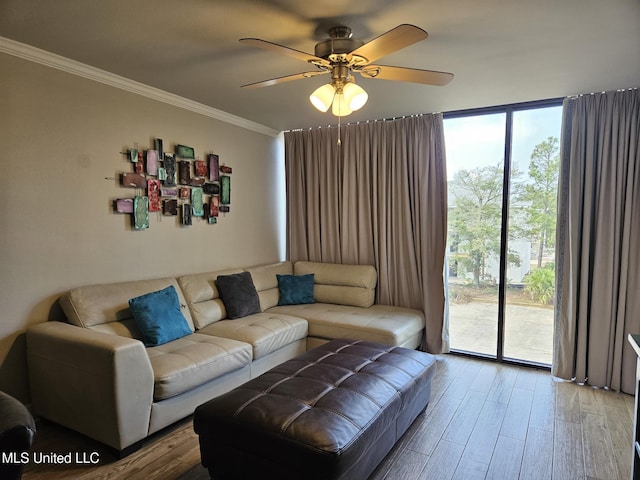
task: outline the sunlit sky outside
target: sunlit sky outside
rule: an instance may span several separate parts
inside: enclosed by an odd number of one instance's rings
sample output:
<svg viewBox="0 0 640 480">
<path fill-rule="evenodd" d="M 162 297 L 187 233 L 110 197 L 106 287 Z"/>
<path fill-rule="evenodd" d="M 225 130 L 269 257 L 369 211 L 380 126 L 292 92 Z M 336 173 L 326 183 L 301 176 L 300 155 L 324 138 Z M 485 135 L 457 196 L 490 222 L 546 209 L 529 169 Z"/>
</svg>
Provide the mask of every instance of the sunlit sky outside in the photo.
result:
<svg viewBox="0 0 640 480">
<path fill-rule="evenodd" d="M 447 172 L 448 180 L 452 179 L 456 172 L 462 169 L 470 169 L 498 164 L 504 160 L 504 147 L 506 114 L 501 113 L 445 119 L 444 124 L 447 161 Z M 546 140 L 549 136 L 560 137 L 562 106 L 517 111 L 513 113 L 512 166 L 524 173 L 527 172 L 531 155 L 536 145 Z"/>
</svg>

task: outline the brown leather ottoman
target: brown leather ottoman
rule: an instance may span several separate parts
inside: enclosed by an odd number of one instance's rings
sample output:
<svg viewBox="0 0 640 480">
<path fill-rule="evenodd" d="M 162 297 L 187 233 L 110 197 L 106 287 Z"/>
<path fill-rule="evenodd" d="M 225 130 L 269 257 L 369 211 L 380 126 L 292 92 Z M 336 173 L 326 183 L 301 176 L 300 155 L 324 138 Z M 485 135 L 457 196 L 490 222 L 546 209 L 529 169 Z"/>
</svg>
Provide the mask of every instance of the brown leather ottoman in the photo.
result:
<svg viewBox="0 0 640 480">
<path fill-rule="evenodd" d="M 414 420 L 427 407 L 431 390 L 431 380 L 435 372 L 435 358 L 429 354 L 404 348 L 363 341 L 334 340 L 284 363 L 239 387 L 198 407 L 194 415 L 194 428 L 199 437 L 202 464 L 214 480 L 260 478 L 333 480 L 362 480 L 368 477 Z"/>
</svg>

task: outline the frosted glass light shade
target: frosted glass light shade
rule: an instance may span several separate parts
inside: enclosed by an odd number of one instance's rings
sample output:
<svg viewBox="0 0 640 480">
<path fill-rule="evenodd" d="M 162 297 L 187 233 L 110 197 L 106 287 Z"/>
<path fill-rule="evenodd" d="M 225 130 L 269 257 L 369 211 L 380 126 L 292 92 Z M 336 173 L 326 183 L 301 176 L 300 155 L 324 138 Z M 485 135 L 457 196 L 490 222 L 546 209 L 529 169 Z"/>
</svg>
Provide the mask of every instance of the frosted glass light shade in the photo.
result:
<svg viewBox="0 0 640 480">
<path fill-rule="evenodd" d="M 339 93 L 335 95 L 332 107 L 332 111 L 333 115 L 340 117 L 348 115 L 352 113 L 352 110 L 350 109 L 343 93 Z"/>
<path fill-rule="evenodd" d="M 310 100 L 313 105 L 317 109 L 322 112 L 327 112 L 332 103 L 334 99 L 335 93 L 335 88 L 330 84 L 325 84 L 314 91 L 310 96 Z"/>
<path fill-rule="evenodd" d="M 343 88 L 343 94 L 349 108 L 353 111 L 359 110 L 366 103 L 368 99 L 368 95 L 365 90 L 361 87 L 354 83 L 347 83 Z"/>
</svg>

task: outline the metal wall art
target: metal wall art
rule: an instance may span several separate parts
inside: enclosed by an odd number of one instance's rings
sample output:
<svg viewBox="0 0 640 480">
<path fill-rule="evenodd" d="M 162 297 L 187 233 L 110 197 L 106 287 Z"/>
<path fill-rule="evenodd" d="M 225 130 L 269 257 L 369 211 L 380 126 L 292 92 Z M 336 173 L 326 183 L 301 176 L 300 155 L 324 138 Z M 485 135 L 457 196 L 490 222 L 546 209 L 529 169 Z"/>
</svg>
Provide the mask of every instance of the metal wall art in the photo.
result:
<svg viewBox="0 0 640 480">
<path fill-rule="evenodd" d="M 220 183 L 221 195 L 220 203 L 223 205 L 228 205 L 231 203 L 230 194 L 231 196 L 230 176 L 226 175 L 222 175 L 220 179 Z"/>
<path fill-rule="evenodd" d="M 176 186 L 176 165 L 175 158 L 171 155 L 166 155 L 163 162 L 164 166 L 165 177 L 164 184 L 167 186 Z"/>
<path fill-rule="evenodd" d="M 180 226 L 191 226 L 195 219 L 202 219 L 207 224 L 216 224 L 221 213 L 230 213 L 232 167 L 220 163 L 219 155 L 206 153 L 206 160 L 197 159 L 194 148 L 179 144 L 175 145 L 175 154 L 165 153 L 163 139 L 155 139 L 153 149 L 143 150 L 136 147 L 123 152 L 131 166 L 131 171 L 121 173 L 120 182 L 122 187 L 134 189 L 134 196 L 129 198 L 119 198 L 114 201 L 114 211 L 118 213 L 131 214 L 133 230 L 149 229 L 150 212 L 156 212 L 160 216 L 176 216 Z"/>
<path fill-rule="evenodd" d="M 187 159 L 194 159 L 195 157 L 195 153 L 193 148 L 191 147 L 186 146 L 182 145 L 177 145 L 176 148 L 176 155 L 182 158 Z"/>
<path fill-rule="evenodd" d="M 191 190 L 192 214 L 196 217 L 200 217 L 204 216 L 204 206 L 203 191 L 202 187 L 193 187 Z"/>
<path fill-rule="evenodd" d="M 209 170 L 209 180 L 212 182 L 217 182 L 219 179 L 219 159 L 218 155 L 212 154 L 208 154 Z"/>
<path fill-rule="evenodd" d="M 133 207 L 134 227 L 136 230 L 145 229 L 149 227 L 149 204 L 148 197 L 144 196 L 135 196 L 133 202 Z"/>
<path fill-rule="evenodd" d="M 147 170 L 148 175 L 154 176 L 158 176 L 158 172 L 157 151 L 155 150 L 147 150 L 146 162 Z"/>
</svg>

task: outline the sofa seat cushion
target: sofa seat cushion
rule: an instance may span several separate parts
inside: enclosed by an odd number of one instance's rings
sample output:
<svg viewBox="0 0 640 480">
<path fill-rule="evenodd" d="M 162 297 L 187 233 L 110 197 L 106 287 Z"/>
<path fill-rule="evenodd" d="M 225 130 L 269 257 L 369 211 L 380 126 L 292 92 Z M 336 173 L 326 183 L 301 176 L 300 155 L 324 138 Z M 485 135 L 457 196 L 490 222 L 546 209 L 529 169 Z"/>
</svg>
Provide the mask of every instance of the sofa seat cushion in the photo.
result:
<svg viewBox="0 0 640 480">
<path fill-rule="evenodd" d="M 153 371 L 154 377 L 154 400 L 158 401 L 175 396 L 190 390 L 216 378 L 239 369 L 250 364 L 252 357 L 251 345 L 236 340 L 195 333 L 156 347 L 148 347 L 147 350 Z"/>
<path fill-rule="evenodd" d="M 424 315 L 418 310 L 408 308 L 382 305 L 374 305 L 368 308 L 322 303 L 300 305 L 278 306 L 271 308 L 266 312 L 293 315 L 305 318 L 308 322 L 308 336 L 328 339 L 352 339 L 377 342 L 398 347 L 411 339 L 417 337 L 425 326 Z"/>
<path fill-rule="evenodd" d="M 308 332 L 307 320 L 297 317 L 283 314 L 262 312 L 238 319 L 218 321 L 200 330 L 200 333 L 228 338 L 251 344 L 253 348 L 253 360 L 258 359 L 283 347 L 306 337 Z"/>
</svg>

